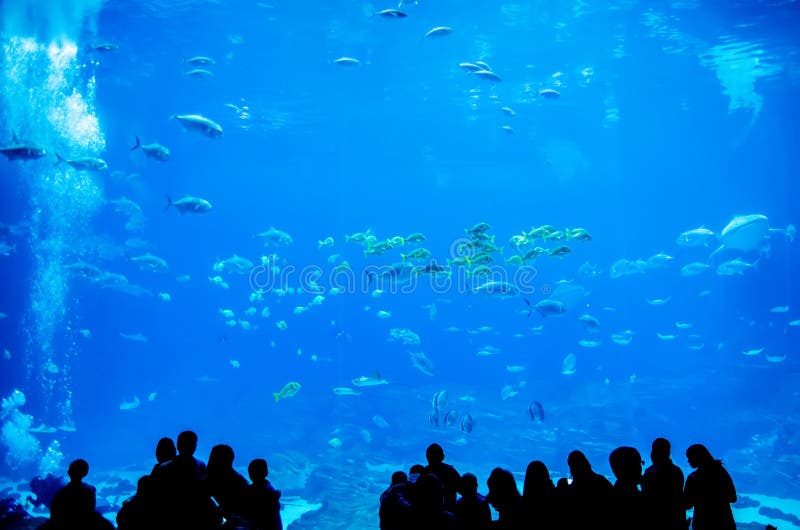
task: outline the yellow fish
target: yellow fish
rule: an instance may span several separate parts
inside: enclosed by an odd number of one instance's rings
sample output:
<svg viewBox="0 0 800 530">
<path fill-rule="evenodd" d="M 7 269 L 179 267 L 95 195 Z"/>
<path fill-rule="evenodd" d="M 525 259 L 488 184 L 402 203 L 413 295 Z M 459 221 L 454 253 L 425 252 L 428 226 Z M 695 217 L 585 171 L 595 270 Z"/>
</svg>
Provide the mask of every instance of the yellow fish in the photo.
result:
<svg viewBox="0 0 800 530">
<path fill-rule="evenodd" d="M 282 398 L 294 397 L 301 388 L 300 384 L 296 382 L 289 382 L 277 393 L 273 393 L 274 398 L 276 403 Z"/>
</svg>

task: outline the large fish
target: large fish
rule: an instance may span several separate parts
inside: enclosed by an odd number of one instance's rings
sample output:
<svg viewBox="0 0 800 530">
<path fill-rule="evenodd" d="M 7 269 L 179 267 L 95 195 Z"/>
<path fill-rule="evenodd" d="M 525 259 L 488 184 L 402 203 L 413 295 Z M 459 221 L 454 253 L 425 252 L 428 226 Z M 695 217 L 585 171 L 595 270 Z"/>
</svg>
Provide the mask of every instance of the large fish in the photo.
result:
<svg viewBox="0 0 800 530">
<path fill-rule="evenodd" d="M 46 150 L 38 146 L 19 144 L 14 137 L 14 145 L 0 148 L 0 153 L 6 156 L 9 161 L 21 160 L 25 161 L 38 159 L 44 157 L 46 154 Z"/>
<path fill-rule="evenodd" d="M 138 136 L 136 136 L 136 144 L 130 149 L 132 150 L 141 149 L 144 154 L 149 157 L 161 161 L 167 161 L 170 157 L 170 152 L 168 148 L 157 143 L 146 144 L 142 144 Z"/>
<path fill-rule="evenodd" d="M 784 229 L 776 229 L 770 228 L 768 218 L 761 214 L 752 214 L 734 217 L 722 231 L 719 237 L 721 244 L 711 255 L 710 260 L 723 250 L 736 250 L 747 252 L 764 249 L 768 243 L 768 237 L 775 233 L 784 234 L 789 241 L 793 241 L 797 231 L 791 224 Z"/>
<path fill-rule="evenodd" d="M 206 200 L 198 197 L 186 196 L 174 202 L 168 195 L 168 203 L 165 209 L 165 212 L 170 206 L 174 206 L 181 214 L 188 213 L 205 213 L 211 210 L 212 208 L 211 204 Z"/>
<path fill-rule="evenodd" d="M 201 115 L 191 114 L 186 114 L 184 115 L 173 115 L 172 117 L 180 122 L 182 126 L 188 130 L 193 130 L 201 133 L 210 138 L 221 138 L 223 135 L 223 129 L 219 124 Z"/>
<path fill-rule="evenodd" d="M 567 306 L 561 301 L 550 299 L 544 299 L 535 304 L 535 309 L 544 317 L 563 314 L 567 311 Z"/>
</svg>

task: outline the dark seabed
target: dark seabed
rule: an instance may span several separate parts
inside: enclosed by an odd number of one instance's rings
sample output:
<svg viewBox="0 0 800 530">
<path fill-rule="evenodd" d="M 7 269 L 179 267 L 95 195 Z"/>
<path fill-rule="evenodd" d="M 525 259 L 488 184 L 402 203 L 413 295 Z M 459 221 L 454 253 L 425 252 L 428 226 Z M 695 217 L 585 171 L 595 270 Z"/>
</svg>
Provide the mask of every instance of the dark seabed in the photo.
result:
<svg viewBox="0 0 800 530">
<path fill-rule="evenodd" d="M 521 481 L 528 461 L 542 459 L 557 478 L 568 476 L 567 453 L 584 450 L 597 471 L 609 476 L 608 452 L 620 445 L 635 445 L 649 462 L 650 442 L 661 435 L 672 441 L 674 461 L 689 473 L 684 450 L 699 441 L 726 464 L 740 494 L 736 521 L 800 529 L 800 253 L 794 227 L 799 223 L 800 3 L 774 0 L 720 3 L 698 1 L 410 2 L 183 0 L 38 2 L 11 0 L 0 2 L 0 286 L 0 497 L 26 498 L 31 477 L 64 473 L 70 460 L 87 458 L 102 510 L 114 513 L 152 466 L 157 439 L 191 429 L 198 433 L 201 459 L 219 442 L 233 445 L 239 470 L 256 457 L 269 460 L 271 482 L 284 492 L 284 523 L 292 528 L 378 528 L 377 501 L 394 471 L 423 461 L 428 443 L 440 442 L 453 466 L 477 474 L 481 492 L 493 467 L 507 467 Z M 389 7 L 406 13 L 406 18 L 380 16 Z"/>
</svg>

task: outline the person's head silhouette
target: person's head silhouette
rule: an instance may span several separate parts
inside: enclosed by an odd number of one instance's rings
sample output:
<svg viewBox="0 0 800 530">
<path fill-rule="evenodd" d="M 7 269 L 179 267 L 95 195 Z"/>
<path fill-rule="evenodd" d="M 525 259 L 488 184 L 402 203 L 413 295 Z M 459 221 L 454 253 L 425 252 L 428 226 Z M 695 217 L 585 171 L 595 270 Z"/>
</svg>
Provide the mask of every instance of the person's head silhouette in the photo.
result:
<svg viewBox="0 0 800 530">
<path fill-rule="evenodd" d="M 188 456 L 193 456 L 196 450 L 198 441 L 197 434 L 192 431 L 183 431 L 178 435 L 177 442 L 177 448 L 178 454 Z"/>
<path fill-rule="evenodd" d="M 686 456 L 691 467 L 696 468 L 702 467 L 714 463 L 715 460 L 708 449 L 703 444 L 695 444 L 686 449 Z"/>
<path fill-rule="evenodd" d="M 89 469 L 89 465 L 87 461 L 82 459 L 77 459 L 70 463 L 68 470 L 68 475 L 72 482 L 81 482 L 88 474 Z"/>
<path fill-rule="evenodd" d="M 177 454 L 175 444 L 171 438 L 163 437 L 158 442 L 155 453 L 156 457 L 158 463 L 164 463 L 174 458 Z"/>
<path fill-rule="evenodd" d="M 232 467 L 235 456 L 234 451 L 230 446 L 224 444 L 214 445 L 211 451 L 208 464 L 209 468 L 213 467 L 221 469 L 227 469 Z"/>
<path fill-rule="evenodd" d="M 403 471 L 396 471 L 392 474 L 391 481 L 391 485 L 401 484 L 407 482 L 408 478 L 407 474 Z"/>
<path fill-rule="evenodd" d="M 444 452 L 442 448 L 439 444 L 434 443 L 429 445 L 426 451 L 426 458 L 429 465 L 438 464 L 443 462 L 445 457 Z"/>
<path fill-rule="evenodd" d="M 615 449 L 609 454 L 609 461 L 612 471 L 617 479 L 626 483 L 631 483 L 635 484 L 640 482 L 642 474 L 642 463 L 641 456 L 638 450 L 632 447 L 623 446 Z"/>
<path fill-rule="evenodd" d="M 466 473 L 461 476 L 459 484 L 458 490 L 461 495 L 465 497 L 474 497 L 477 493 L 478 486 L 478 482 L 477 478 L 474 474 L 470 473 Z"/>
<path fill-rule="evenodd" d="M 652 442 L 651 451 L 651 461 L 655 464 L 661 464 L 669 462 L 671 451 L 671 444 L 666 438 L 657 438 Z"/>
<path fill-rule="evenodd" d="M 248 472 L 250 479 L 254 484 L 261 483 L 265 482 L 268 475 L 268 465 L 265 459 L 255 459 L 250 462 L 248 468 Z"/>
<path fill-rule="evenodd" d="M 579 478 L 585 476 L 591 472 L 591 466 L 585 454 L 578 450 L 573 450 L 568 456 L 567 462 L 570 469 L 570 472 L 573 478 Z"/>
</svg>

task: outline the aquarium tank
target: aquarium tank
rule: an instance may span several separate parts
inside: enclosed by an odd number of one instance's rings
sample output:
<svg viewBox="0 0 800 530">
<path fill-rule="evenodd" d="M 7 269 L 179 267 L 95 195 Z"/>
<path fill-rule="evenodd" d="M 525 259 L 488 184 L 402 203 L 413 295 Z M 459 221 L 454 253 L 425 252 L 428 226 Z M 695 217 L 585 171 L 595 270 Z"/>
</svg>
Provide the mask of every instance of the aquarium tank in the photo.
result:
<svg viewBox="0 0 800 530">
<path fill-rule="evenodd" d="M 659 436 L 671 440 L 673 461 L 689 474 L 686 447 L 701 442 L 726 465 L 740 495 L 734 511 L 738 522 L 800 529 L 800 252 L 795 227 L 799 222 L 800 4 L 793 1 L 504 0 L 499 2 L 419 1 L 4 0 L 0 6 L 0 399 L 0 498 L 16 499 L 30 515 L 48 515 L 31 497 L 31 478 L 64 475 L 71 460 L 85 458 L 101 512 L 112 518 L 154 464 L 156 441 L 190 429 L 199 435 L 197 457 L 206 460 L 213 445 L 228 444 L 243 475 L 252 459 L 267 459 L 272 484 L 282 491 L 284 528 L 377 528 L 379 498 L 395 472 L 425 461 L 426 446 L 439 442 L 452 466 L 477 475 L 481 493 L 493 467 L 510 469 L 521 484 L 527 462 L 542 459 L 555 479 L 570 476 L 566 455 L 581 449 L 597 471 L 613 479 L 608 454 L 622 444 L 638 448 L 649 466 L 650 443 Z"/>
</svg>

